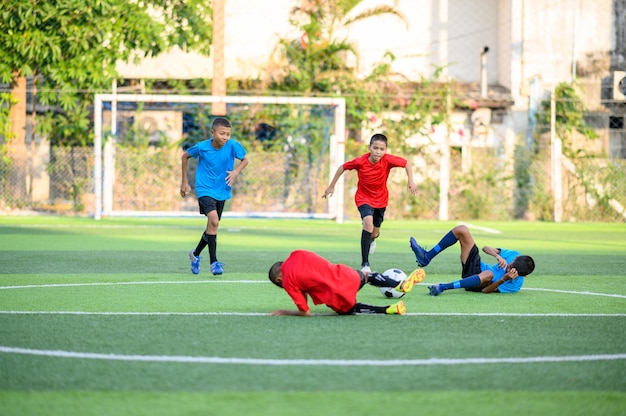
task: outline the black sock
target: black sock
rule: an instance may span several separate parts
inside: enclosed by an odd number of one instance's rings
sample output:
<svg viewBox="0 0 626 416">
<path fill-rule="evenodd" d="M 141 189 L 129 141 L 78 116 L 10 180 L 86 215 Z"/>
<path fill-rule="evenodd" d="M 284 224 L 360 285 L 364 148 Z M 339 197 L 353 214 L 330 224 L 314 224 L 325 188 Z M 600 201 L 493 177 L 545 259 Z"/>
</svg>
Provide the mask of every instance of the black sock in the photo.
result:
<svg viewBox="0 0 626 416">
<path fill-rule="evenodd" d="M 216 252 L 216 248 L 217 244 L 216 239 L 216 235 L 211 235 L 204 233 L 203 238 L 207 245 L 208 245 L 210 258 L 210 262 L 211 264 L 217 261 Z"/>
<path fill-rule="evenodd" d="M 394 287 L 398 286 L 399 282 L 384 275 L 376 272 L 373 272 L 369 274 L 368 282 L 373 286 L 378 287 Z"/>
<path fill-rule="evenodd" d="M 373 233 L 362 230 L 361 242 L 362 262 L 363 263 L 369 263 L 369 252 L 372 239 L 371 237 Z"/>
<path fill-rule="evenodd" d="M 370 314 L 385 314 L 388 307 L 389 306 L 375 306 L 367 304 L 360 303 L 356 303 L 353 309 L 353 313 Z"/>
<path fill-rule="evenodd" d="M 207 243 L 205 239 L 205 234 L 204 232 L 196 248 L 193 253 L 194 254 L 197 258 L 207 245 Z"/>
</svg>

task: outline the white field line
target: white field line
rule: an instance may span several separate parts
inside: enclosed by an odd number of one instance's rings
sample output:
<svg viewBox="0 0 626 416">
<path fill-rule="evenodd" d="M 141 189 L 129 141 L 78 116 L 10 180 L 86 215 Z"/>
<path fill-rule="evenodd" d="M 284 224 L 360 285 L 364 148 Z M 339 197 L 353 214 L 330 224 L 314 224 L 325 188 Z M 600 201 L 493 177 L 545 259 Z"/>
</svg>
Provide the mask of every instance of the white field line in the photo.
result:
<svg viewBox="0 0 626 416">
<path fill-rule="evenodd" d="M 29 311 L 7 310 L 0 310 L 0 315 L 67 315 L 90 316 L 191 316 L 258 316 L 270 316 L 268 312 L 264 313 L 258 312 L 154 312 L 138 312 L 134 311 L 122 312 L 96 311 Z M 437 312 L 414 312 L 412 313 L 406 313 L 405 316 L 462 316 L 485 317 L 626 317 L 626 313 L 493 313 Z M 338 316 L 330 311 L 329 313 L 313 313 L 314 316 Z M 374 314 L 360 314 L 360 316 L 377 316 Z"/>
<path fill-rule="evenodd" d="M 465 223 L 461 222 L 460 225 L 465 225 L 469 228 L 471 228 L 486 232 L 487 233 L 495 234 L 499 234 L 502 232 L 499 230 L 495 229 L 481 226 L 475 225 L 469 223 Z"/>
<path fill-rule="evenodd" d="M 570 291 L 553 289 L 537 288 L 524 288 L 521 290 L 528 291 L 542 291 L 560 293 L 579 295 L 585 295 L 600 296 L 620 298 L 626 298 L 626 295 L 612 294 L 599 293 L 595 292 L 582 291 Z"/>
<path fill-rule="evenodd" d="M 317 359 L 268 359 L 225 357 L 182 356 L 109 354 L 80 352 L 57 350 L 41 350 L 0 346 L 0 353 L 30 355 L 60 358 L 88 359 L 114 361 L 185 363 L 202 364 L 231 364 L 281 366 L 400 366 L 464 365 L 471 364 L 497 364 L 502 363 L 511 364 L 598 361 L 626 360 L 626 354 L 581 355 L 577 356 L 514 357 L 492 358 L 462 358 L 456 359 L 440 358 L 398 360 L 373 360 Z"/>
<path fill-rule="evenodd" d="M 25 289 L 54 288 L 71 287 L 104 286 L 127 285 L 147 285 L 170 284 L 260 284 L 268 284 L 270 280 L 194 280 L 190 281 L 187 280 L 183 281 L 149 281 L 127 282 L 104 282 L 82 283 L 49 284 L 33 285 L 5 286 L 0 286 L 0 290 Z M 533 288 L 522 288 L 522 291 L 542 291 L 577 295 L 600 296 L 622 298 L 626 299 L 626 295 L 601 293 L 584 291 L 568 291 L 555 289 Z M 420 283 L 421 286 L 427 285 L 431 283 Z"/>
<path fill-rule="evenodd" d="M 231 281 L 221 280 L 220 281 L 214 280 L 194 280 L 192 281 L 150 281 L 128 282 L 105 282 L 83 283 L 51 284 L 12 286 L 0 286 L 0 290 L 15 289 L 31 289 L 44 288 L 67 287 L 98 286 L 130 285 L 146 285 L 169 284 L 204 284 L 208 283 L 213 284 L 237 284 L 241 283 L 246 284 L 261 284 L 272 283 L 268 280 L 236 280 Z"/>
</svg>

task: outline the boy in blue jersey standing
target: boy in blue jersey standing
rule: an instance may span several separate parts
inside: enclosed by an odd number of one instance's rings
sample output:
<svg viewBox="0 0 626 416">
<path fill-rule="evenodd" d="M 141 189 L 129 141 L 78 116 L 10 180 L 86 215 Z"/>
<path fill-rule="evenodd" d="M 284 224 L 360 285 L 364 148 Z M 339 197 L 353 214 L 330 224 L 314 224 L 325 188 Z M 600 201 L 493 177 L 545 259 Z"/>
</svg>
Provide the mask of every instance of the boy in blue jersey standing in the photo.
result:
<svg viewBox="0 0 626 416">
<path fill-rule="evenodd" d="M 445 290 L 464 288 L 469 291 L 488 293 L 514 293 L 519 291 L 523 284 L 524 277 L 532 273 L 535 267 L 534 261 L 531 256 L 522 255 L 517 251 L 485 246 L 482 248 L 483 252 L 494 257 L 498 263 L 489 265 L 481 261 L 479 251 L 467 226 L 460 224 L 447 233 L 433 249 L 427 251 L 417 243 L 413 237 L 410 238 L 410 246 L 416 257 L 416 261 L 420 267 L 425 267 L 442 251 L 459 241 L 461 246 L 462 279 L 448 283 L 444 283 L 428 286 L 430 295 L 437 296 Z"/>
<path fill-rule="evenodd" d="M 188 196 L 191 190 L 187 176 L 188 158 L 198 158 L 198 165 L 196 173 L 195 188 L 198 199 L 200 214 L 207 216 L 207 226 L 196 248 L 189 252 L 192 273 L 198 274 L 200 270 L 201 251 L 208 245 L 210 258 L 210 268 L 213 275 L 221 275 L 223 271 L 223 264 L 217 260 L 217 231 L 226 200 L 232 197 L 231 189 L 235 179 L 243 170 L 247 166 L 246 151 L 242 145 L 231 137 L 231 124 L 226 118 L 218 117 L 213 121 L 211 129 L 211 138 L 198 143 L 185 151 L 182 156 L 182 182 L 180 192 L 183 198 Z M 234 166 L 236 158 L 240 162 L 235 170 Z"/>
</svg>

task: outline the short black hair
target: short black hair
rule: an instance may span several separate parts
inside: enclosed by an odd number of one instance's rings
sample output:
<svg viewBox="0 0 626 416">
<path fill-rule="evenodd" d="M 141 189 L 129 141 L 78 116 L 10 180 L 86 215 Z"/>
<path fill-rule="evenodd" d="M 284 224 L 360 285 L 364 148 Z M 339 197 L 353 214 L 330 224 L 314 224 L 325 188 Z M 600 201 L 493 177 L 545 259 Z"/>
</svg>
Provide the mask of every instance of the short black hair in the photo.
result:
<svg viewBox="0 0 626 416">
<path fill-rule="evenodd" d="M 387 147 L 388 143 L 388 140 L 386 136 L 382 134 L 378 133 L 372 136 L 370 140 L 370 146 L 372 145 L 374 141 L 380 141 L 384 142 Z"/>
<path fill-rule="evenodd" d="M 514 267 L 517 271 L 519 276 L 528 276 L 534 271 L 535 267 L 535 263 L 533 258 L 529 256 L 525 255 L 517 256 L 511 264 L 511 267 Z"/>
<path fill-rule="evenodd" d="M 280 273 L 280 268 L 283 263 L 284 262 L 280 261 L 275 263 L 270 267 L 268 275 L 270 281 L 281 288 L 282 286 L 283 285 L 276 282 L 276 278 L 281 272 Z"/>
<path fill-rule="evenodd" d="M 215 129 L 219 127 L 223 127 L 232 128 L 231 124 L 228 119 L 227 119 L 223 117 L 218 117 L 213 120 L 212 126 L 211 129 Z"/>
</svg>

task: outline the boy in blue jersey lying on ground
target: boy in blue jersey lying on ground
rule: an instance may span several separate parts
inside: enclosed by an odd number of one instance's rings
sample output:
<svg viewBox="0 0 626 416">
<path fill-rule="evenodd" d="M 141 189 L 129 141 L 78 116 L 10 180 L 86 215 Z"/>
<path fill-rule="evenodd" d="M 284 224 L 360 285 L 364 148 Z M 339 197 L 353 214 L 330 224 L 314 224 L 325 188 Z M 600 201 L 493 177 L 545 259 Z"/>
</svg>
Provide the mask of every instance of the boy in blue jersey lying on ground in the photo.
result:
<svg viewBox="0 0 626 416">
<path fill-rule="evenodd" d="M 416 261 L 420 267 L 425 267 L 442 251 L 459 241 L 461 246 L 462 279 L 456 281 L 428 286 L 431 295 L 436 296 L 446 290 L 463 288 L 469 291 L 488 293 L 514 293 L 519 291 L 523 284 L 524 277 L 532 273 L 535 267 L 534 261 L 531 256 L 523 255 L 516 251 L 500 248 L 494 248 L 486 246 L 482 248 L 483 252 L 492 256 L 497 260 L 497 264 L 489 265 L 481 261 L 479 250 L 467 226 L 461 225 L 455 227 L 444 236 L 437 245 L 428 251 L 418 244 L 414 238 L 410 237 L 410 246 L 416 257 Z"/>
</svg>

